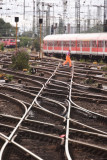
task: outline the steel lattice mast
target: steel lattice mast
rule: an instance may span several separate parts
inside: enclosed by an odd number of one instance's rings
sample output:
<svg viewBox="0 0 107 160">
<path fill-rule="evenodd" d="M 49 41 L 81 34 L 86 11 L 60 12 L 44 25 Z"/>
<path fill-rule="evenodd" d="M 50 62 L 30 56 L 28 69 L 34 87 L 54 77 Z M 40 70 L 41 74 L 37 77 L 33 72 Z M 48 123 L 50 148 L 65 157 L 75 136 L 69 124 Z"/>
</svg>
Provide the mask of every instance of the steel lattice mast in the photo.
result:
<svg viewBox="0 0 107 160">
<path fill-rule="evenodd" d="M 35 35 L 35 0 L 33 0 L 33 26 L 32 31 L 33 29 L 32 37 L 36 36 Z"/>
<path fill-rule="evenodd" d="M 76 32 L 79 33 L 80 33 L 80 0 L 76 0 L 75 3 L 75 14 L 76 28 Z"/>
<path fill-rule="evenodd" d="M 104 30 L 103 28 L 104 32 L 107 32 L 107 0 L 104 0 Z"/>
<path fill-rule="evenodd" d="M 67 10 L 67 0 L 62 0 L 63 2 L 63 19 L 64 29 L 64 33 L 65 31 L 65 24 L 66 26 L 65 22 Z"/>
</svg>

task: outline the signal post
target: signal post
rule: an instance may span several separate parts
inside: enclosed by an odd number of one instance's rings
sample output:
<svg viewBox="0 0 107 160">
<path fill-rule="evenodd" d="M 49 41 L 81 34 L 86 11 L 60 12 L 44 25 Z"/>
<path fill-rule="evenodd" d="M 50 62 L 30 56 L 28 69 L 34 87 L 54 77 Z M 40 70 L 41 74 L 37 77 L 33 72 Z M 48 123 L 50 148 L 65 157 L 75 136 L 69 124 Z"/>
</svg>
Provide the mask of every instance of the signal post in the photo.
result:
<svg viewBox="0 0 107 160">
<path fill-rule="evenodd" d="M 39 57 L 40 59 L 41 49 L 41 35 L 42 27 L 43 19 L 39 19 L 40 29 L 40 48 Z M 43 57 L 43 51 L 42 53 L 42 59 Z"/>
<path fill-rule="evenodd" d="M 17 22 L 19 22 L 19 17 L 15 17 L 16 27 L 16 53 L 17 51 Z"/>
</svg>

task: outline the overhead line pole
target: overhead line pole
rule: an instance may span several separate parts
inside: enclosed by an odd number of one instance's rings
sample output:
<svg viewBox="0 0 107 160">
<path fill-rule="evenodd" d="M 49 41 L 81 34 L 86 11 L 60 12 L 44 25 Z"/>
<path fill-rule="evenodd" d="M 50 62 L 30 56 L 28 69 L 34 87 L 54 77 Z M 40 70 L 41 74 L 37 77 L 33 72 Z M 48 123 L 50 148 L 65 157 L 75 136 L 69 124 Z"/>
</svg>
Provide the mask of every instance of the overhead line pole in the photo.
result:
<svg viewBox="0 0 107 160">
<path fill-rule="evenodd" d="M 25 0 L 24 1 L 24 11 L 23 15 L 24 23 L 24 33 L 25 31 Z"/>
<path fill-rule="evenodd" d="M 75 5 L 75 9 L 76 23 L 76 32 L 79 33 L 80 33 L 80 0 L 76 0 Z"/>
<path fill-rule="evenodd" d="M 103 31 L 106 32 L 107 32 L 107 0 L 104 0 L 104 24 Z"/>
<path fill-rule="evenodd" d="M 33 0 L 33 27 L 32 32 L 33 30 L 32 37 L 35 37 L 35 0 Z"/>
</svg>

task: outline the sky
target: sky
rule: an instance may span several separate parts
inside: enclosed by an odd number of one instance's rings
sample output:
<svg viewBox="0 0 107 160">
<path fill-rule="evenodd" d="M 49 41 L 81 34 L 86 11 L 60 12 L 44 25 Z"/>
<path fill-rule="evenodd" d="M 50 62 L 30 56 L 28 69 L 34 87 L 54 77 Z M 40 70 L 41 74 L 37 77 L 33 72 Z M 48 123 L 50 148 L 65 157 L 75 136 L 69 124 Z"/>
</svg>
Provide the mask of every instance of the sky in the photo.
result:
<svg viewBox="0 0 107 160">
<path fill-rule="evenodd" d="M 23 15 L 24 11 L 24 7 L 23 6 L 24 0 L 0 0 L 0 7 L 2 7 L 2 9 L 0 9 L 0 17 L 4 19 L 6 22 L 10 22 L 11 24 L 15 26 L 15 22 L 14 19 L 15 17 L 19 17 L 18 28 L 19 26 L 20 31 L 22 31 L 25 29 L 26 31 L 31 30 L 32 30 L 33 12 L 33 0 L 25 0 L 25 20 Z M 88 7 L 89 5 L 90 15 L 91 20 L 92 18 L 92 23 L 93 23 L 95 19 L 96 21 L 98 20 L 97 13 L 97 7 L 95 6 L 104 6 L 104 0 L 80 0 L 81 4 L 81 8 L 80 13 L 81 11 L 81 24 L 83 24 L 85 20 L 86 20 L 89 15 L 87 11 L 88 11 Z M 44 2 L 45 4 L 45 10 L 47 10 L 47 5 L 48 3 L 53 5 L 54 3 L 54 22 L 57 23 L 58 23 L 59 19 L 59 17 L 63 17 L 63 0 L 40 0 L 40 2 Z M 75 24 L 75 1 L 77 0 L 66 0 L 68 1 L 67 4 L 66 23 L 70 23 L 73 27 Z M 50 8 L 51 13 L 50 17 L 51 19 L 51 23 L 53 23 L 53 7 Z M 103 20 L 103 7 L 101 7 L 101 16 L 100 18 L 102 22 Z M 45 18 L 45 14 L 44 12 L 44 16 Z M 97 5 L 96 3 L 97 1 Z"/>
</svg>

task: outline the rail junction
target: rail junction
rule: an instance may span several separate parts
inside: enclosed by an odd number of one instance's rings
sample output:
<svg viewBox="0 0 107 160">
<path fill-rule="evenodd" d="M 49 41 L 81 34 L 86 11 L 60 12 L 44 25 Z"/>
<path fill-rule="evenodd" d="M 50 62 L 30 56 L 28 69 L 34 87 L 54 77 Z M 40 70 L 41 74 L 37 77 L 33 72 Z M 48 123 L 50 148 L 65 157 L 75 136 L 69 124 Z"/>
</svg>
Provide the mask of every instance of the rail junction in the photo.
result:
<svg viewBox="0 0 107 160">
<path fill-rule="evenodd" d="M 95 65 L 88 64 L 84 63 L 79 63 L 73 62 L 72 69 L 67 66 L 62 67 L 62 61 L 54 59 L 49 59 L 45 58 L 41 60 L 32 61 L 31 65 L 34 71 L 34 74 L 28 74 L 25 72 L 16 72 L 6 68 L 5 66 L 6 58 L 1 58 L 1 63 L 4 67 L 0 69 L 0 73 L 11 74 L 15 79 L 10 83 L 1 83 L 0 88 L 0 160 L 70 160 L 107 160 L 107 106 L 106 108 L 107 100 L 107 91 L 105 87 L 107 83 L 106 78 L 107 73 L 102 71 L 101 69 L 97 70 Z M 93 82 L 90 86 L 90 81 Z"/>
</svg>

